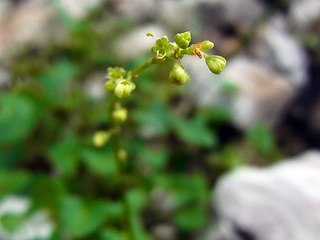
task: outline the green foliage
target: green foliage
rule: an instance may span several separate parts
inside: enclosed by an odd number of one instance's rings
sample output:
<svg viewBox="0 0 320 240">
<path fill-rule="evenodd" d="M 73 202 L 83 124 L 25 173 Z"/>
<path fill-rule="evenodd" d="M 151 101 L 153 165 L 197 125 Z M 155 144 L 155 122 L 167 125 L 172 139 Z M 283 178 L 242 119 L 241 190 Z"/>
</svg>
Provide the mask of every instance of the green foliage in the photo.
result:
<svg viewBox="0 0 320 240">
<path fill-rule="evenodd" d="M 255 125 L 247 132 L 247 136 L 249 140 L 258 151 L 264 154 L 265 154 L 271 151 L 275 148 L 275 144 L 273 136 L 270 129 L 268 128 L 264 125 Z"/>
<path fill-rule="evenodd" d="M 0 127 L 1 131 L 0 138 L 0 146 L 6 144 L 10 143 L 14 143 L 23 140 L 33 130 L 37 122 L 37 116 L 38 114 L 36 106 L 31 99 L 27 97 L 22 95 L 18 95 L 11 93 L 4 93 L 0 98 L 1 109 L 0 110 Z"/>
</svg>

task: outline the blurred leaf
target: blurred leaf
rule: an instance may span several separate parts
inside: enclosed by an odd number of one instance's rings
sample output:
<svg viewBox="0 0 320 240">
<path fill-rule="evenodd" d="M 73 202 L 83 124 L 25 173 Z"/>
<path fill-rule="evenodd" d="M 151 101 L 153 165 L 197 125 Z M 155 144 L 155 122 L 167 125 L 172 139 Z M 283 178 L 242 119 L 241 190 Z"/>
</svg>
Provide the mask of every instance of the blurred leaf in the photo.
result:
<svg viewBox="0 0 320 240">
<path fill-rule="evenodd" d="M 2 196 L 11 193 L 16 193 L 22 190 L 29 184 L 30 184 L 30 177 L 27 173 L 20 171 L 12 171 L 1 169 L 0 170 L 0 196 Z"/>
<path fill-rule="evenodd" d="M 170 119 L 170 113 L 169 113 L 167 108 L 164 106 L 162 102 L 157 101 L 153 103 L 148 107 L 149 108 L 135 110 L 134 114 L 134 118 L 139 122 L 142 129 L 147 132 L 148 131 L 154 134 L 158 135 L 162 135 L 167 133 L 169 129 Z"/>
<path fill-rule="evenodd" d="M 59 207 L 59 203 L 63 195 L 65 194 L 66 190 L 63 182 L 57 179 L 55 179 L 48 177 L 42 176 L 37 178 L 33 187 L 32 192 L 33 201 L 36 206 L 40 208 L 45 208 L 51 211 L 51 213 L 56 214 L 56 211 L 57 213 Z"/>
<path fill-rule="evenodd" d="M 70 62 L 66 60 L 60 60 L 55 63 L 50 71 L 38 77 L 40 84 L 44 87 L 46 96 L 54 101 L 61 101 L 66 93 L 66 90 L 68 90 L 68 86 L 71 81 L 75 76 L 77 72 L 77 67 L 73 64 Z"/>
<path fill-rule="evenodd" d="M 214 169 L 221 169 L 224 171 L 225 171 L 236 168 L 242 165 L 243 164 L 243 160 L 240 156 L 239 152 L 235 149 L 232 147 L 225 147 L 224 149 L 219 152 L 213 154 L 213 155 L 210 161 L 213 166 Z"/>
<path fill-rule="evenodd" d="M 74 196 L 66 196 L 61 200 L 60 210 L 61 224 L 74 238 L 78 238 L 86 236 L 100 228 L 106 218 L 105 207 L 104 203 L 98 202 L 90 203 L 86 202 L 79 198 Z"/>
<path fill-rule="evenodd" d="M 118 231 L 119 230 L 113 229 L 109 228 L 111 229 L 104 229 L 101 234 L 99 240 L 128 240 L 127 235 L 126 237 L 126 233 Z"/>
<path fill-rule="evenodd" d="M 216 135 L 215 134 L 212 130 L 208 128 L 206 124 L 201 118 L 197 116 L 192 119 L 184 119 L 180 117 L 176 116 L 172 117 L 172 118 L 174 129 L 178 135 L 181 139 L 193 144 L 199 145 L 205 147 L 212 147 L 216 145 L 217 141 Z"/>
<path fill-rule="evenodd" d="M 226 94 L 233 94 L 237 92 L 238 90 L 238 86 L 234 83 L 230 81 L 221 81 L 220 86 L 221 90 Z"/>
<path fill-rule="evenodd" d="M 147 196 L 143 190 L 139 189 L 135 189 L 126 192 L 126 200 L 129 207 L 129 219 L 132 235 L 133 233 L 133 239 L 150 240 L 150 238 L 146 232 L 145 231 L 142 222 L 140 218 L 140 214 L 143 208 L 146 203 L 146 198 Z"/>
<path fill-rule="evenodd" d="M 36 107 L 32 101 L 26 97 L 12 94 L 13 93 L 4 93 L 0 98 L 0 127 L 1 131 L 0 138 L 0 144 L 17 142 L 25 138 L 34 128 L 37 122 L 38 116 Z"/>
<path fill-rule="evenodd" d="M 178 212 L 174 217 L 174 221 L 175 223 L 178 227 L 179 228 L 183 230 L 195 230 L 205 226 L 206 220 L 207 222 L 208 215 L 205 210 L 205 206 L 195 206 L 183 210 Z"/>
<path fill-rule="evenodd" d="M 271 131 L 267 126 L 263 125 L 256 125 L 252 127 L 252 128 L 248 130 L 247 135 L 248 140 L 249 140 L 258 151 L 264 154 L 268 153 L 274 149 L 275 148 L 275 144 L 273 135 Z"/>
<path fill-rule="evenodd" d="M 141 148 L 139 156 L 139 161 L 143 164 L 151 168 L 152 170 L 157 171 L 163 169 L 168 159 L 169 155 L 167 151 L 163 150 L 151 149 L 147 149 L 146 147 L 142 149 Z"/>
<path fill-rule="evenodd" d="M 221 123 L 230 122 L 230 121 L 232 118 L 232 114 L 229 108 L 221 106 L 219 107 L 215 106 L 217 107 L 212 108 L 209 112 L 210 116 L 209 117 L 213 122 L 217 123 Z"/>
<path fill-rule="evenodd" d="M 24 156 L 25 152 L 24 146 L 23 146 L 20 144 L 15 144 L 17 145 L 6 146 L 0 147 L 0 168 L 2 167 L 11 168 L 15 166 L 20 159 Z"/>
<path fill-rule="evenodd" d="M 91 172 L 99 176 L 103 177 L 114 178 L 116 174 L 117 170 L 117 165 L 113 156 L 113 153 L 109 147 L 106 151 L 105 149 L 100 149 L 88 148 L 84 150 L 83 149 L 82 153 L 82 157 L 85 164 Z"/>
<path fill-rule="evenodd" d="M 56 168 L 64 174 L 68 175 L 74 173 L 79 163 L 79 154 L 81 149 L 79 145 L 79 144 L 74 136 L 66 136 L 65 138 L 49 147 L 49 156 Z"/>
<path fill-rule="evenodd" d="M 118 202 L 104 201 L 104 210 L 106 213 L 106 217 L 108 222 L 121 222 L 121 221 L 123 217 L 124 211 L 124 207 L 122 202 Z"/>
<path fill-rule="evenodd" d="M 1 224 L 5 230 L 6 230 L 12 233 L 13 232 L 17 230 L 26 219 L 26 218 L 24 215 L 8 214 L 7 215 L 1 216 L 0 220 Z"/>
</svg>

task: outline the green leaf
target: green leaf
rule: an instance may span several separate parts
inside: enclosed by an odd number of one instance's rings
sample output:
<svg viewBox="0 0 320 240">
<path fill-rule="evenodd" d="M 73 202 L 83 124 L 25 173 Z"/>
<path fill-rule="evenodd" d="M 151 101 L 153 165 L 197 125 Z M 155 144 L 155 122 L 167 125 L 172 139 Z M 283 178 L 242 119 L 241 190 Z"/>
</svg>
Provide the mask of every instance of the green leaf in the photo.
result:
<svg viewBox="0 0 320 240">
<path fill-rule="evenodd" d="M 207 221 L 207 215 L 204 207 L 194 206 L 196 207 L 191 207 L 183 210 L 179 212 L 175 215 L 174 220 L 175 224 L 182 230 L 195 230 L 204 227 Z"/>
<path fill-rule="evenodd" d="M 169 113 L 167 108 L 164 106 L 162 102 L 156 101 L 145 109 L 140 109 L 135 111 L 133 115 L 135 119 L 139 122 L 141 127 L 143 131 L 158 135 L 163 135 L 167 133 L 169 129 L 170 123 L 170 113 Z"/>
<path fill-rule="evenodd" d="M 133 233 L 134 239 L 145 240 L 150 240 L 149 236 L 148 235 L 145 231 L 140 217 L 140 214 L 144 207 L 146 203 L 147 198 L 146 200 L 147 195 L 146 194 L 143 190 L 139 189 L 137 189 L 133 190 L 127 191 L 126 196 L 126 200 L 129 207 L 129 219 L 132 235 Z"/>
<path fill-rule="evenodd" d="M 75 137 L 73 136 L 65 136 L 65 138 L 49 147 L 49 156 L 51 160 L 57 169 L 62 173 L 68 175 L 73 174 L 76 170 L 79 163 L 79 158 L 80 147 Z"/>
<path fill-rule="evenodd" d="M 165 167 L 165 165 L 167 162 L 169 155 L 167 151 L 159 149 L 153 149 L 149 148 L 148 150 L 145 146 L 145 148 L 142 148 L 139 155 L 138 154 L 139 159 L 138 161 L 145 166 L 147 166 L 151 168 L 151 169 L 155 171 L 159 171 Z"/>
<path fill-rule="evenodd" d="M 0 168 L 4 167 L 7 168 L 11 168 L 13 167 L 21 160 L 25 153 L 25 146 L 23 146 L 20 144 L 15 144 L 15 145 L 0 147 Z"/>
<path fill-rule="evenodd" d="M 72 237 L 77 238 L 85 237 L 99 229 L 102 225 L 107 217 L 105 211 L 105 204 L 100 202 L 96 202 L 90 203 L 91 202 L 86 202 L 79 198 L 74 196 L 66 196 L 61 200 L 60 211 L 60 219 L 62 225 Z"/>
<path fill-rule="evenodd" d="M 0 196 L 2 196 L 11 193 L 16 193 L 22 190 L 29 184 L 30 184 L 30 177 L 27 173 L 20 171 L 10 171 L 2 169 L 0 171 Z"/>
<path fill-rule="evenodd" d="M 11 143 L 17 142 L 23 140 L 33 130 L 36 125 L 38 117 L 38 112 L 36 107 L 32 101 L 27 97 L 15 95 L 11 93 L 4 93 L 0 98 L 0 127 L 1 131 L 0 138 L 0 144 Z"/>
<path fill-rule="evenodd" d="M 40 208 L 45 208 L 51 211 L 52 214 L 56 214 L 58 210 L 61 199 L 64 196 L 65 192 L 65 188 L 62 181 L 48 177 L 43 176 L 39 176 L 35 181 L 35 183 L 33 187 L 32 192 L 33 201 L 36 206 Z"/>
<path fill-rule="evenodd" d="M 99 240 L 128 240 L 126 233 L 122 232 L 119 231 L 115 229 L 110 228 L 108 229 L 104 229 L 101 234 Z"/>
<path fill-rule="evenodd" d="M 97 149 L 90 148 L 83 150 L 81 154 L 83 160 L 85 164 L 91 172 L 101 177 L 114 178 L 117 172 L 117 165 L 114 158 L 112 153 L 108 147 L 107 151 L 106 149 Z"/>
<path fill-rule="evenodd" d="M 47 97 L 55 101 L 59 101 L 59 100 L 63 99 L 68 92 L 67 92 L 69 84 L 71 81 L 75 76 L 78 70 L 76 66 L 70 62 L 66 60 L 60 60 L 46 73 L 38 77 L 38 80 L 43 87 L 44 87 L 46 96 Z"/>
<path fill-rule="evenodd" d="M 1 224 L 5 230 L 6 230 L 12 233 L 13 232 L 19 228 L 23 223 L 26 219 L 27 218 L 23 215 L 9 214 L 7 215 L 1 216 L 0 220 Z"/>
<path fill-rule="evenodd" d="M 248 139 L 258 151 L 264 154 L 271 152 L 275 147 L 275 143 L 273 135 L 271 131 L 267 126 L 263 125 L 256 125 L 247 131 L 247 137 Z"/>
<path fill-rule="evenodd" d="M 216 135 L 215 134 L 212 130 L 208 128 L 206 124 L 200 117 L 196 117 L 192 119 L 184 119 L 180 117 L 176 116 L 172 118 L 174 129 L 179 137 L 187 142 L 205 147 L 212 147 L 216 145 L 217 141 Z"/>
</svg>

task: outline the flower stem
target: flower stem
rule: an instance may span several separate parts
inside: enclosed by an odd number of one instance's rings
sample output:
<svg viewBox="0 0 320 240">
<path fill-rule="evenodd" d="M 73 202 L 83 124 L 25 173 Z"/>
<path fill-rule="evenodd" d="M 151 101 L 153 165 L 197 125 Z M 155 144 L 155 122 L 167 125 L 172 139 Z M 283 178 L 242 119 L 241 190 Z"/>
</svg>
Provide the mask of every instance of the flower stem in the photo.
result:
<svg viewBox="0 0 320 240">
<path fill-rule="evenodd" d="M 114 96 L 113 96 L 110 102 L 110 105 L 108 111 L 109 118 L 112 124 L 113 130 L 114 128 L 113 141 L 113 147 L 114 157 L 116 161 L 118 171 L 117 172 L 117 176 L 119 183 L 119 188 L 120 196 L 123 206 L 124 211 L 123 212 L 124 215 L 122 221 L 123 227 L 125 231 L 128 235 L 128 239 L 130 240 L 134 240 L 133 234 L 131 230 L 130 223 L 129 218 L 130 220 L 130 206 L 126 198 L 126 193 L 128 189 L 126 175 L 126 170 L 124 162 L 122 160 L 119 155 L 119 151 L 121 150 L 121 144 L 120 140 L 121 128 L 120 123 L 114 120 L 112 115 L 113 111 L 117 108 L 117 106 L 119 103 L 118 99 Z"/>
<path fill-rule="evenodd" d="M 137 75 L 141 72 L 148 68 L 153 64 L 157 62 L 157 59 L 155 57 L 151 57 L 142 64 L 136 67 L 130 71 L 130 75 L 133 77 Z"/>
</svg>

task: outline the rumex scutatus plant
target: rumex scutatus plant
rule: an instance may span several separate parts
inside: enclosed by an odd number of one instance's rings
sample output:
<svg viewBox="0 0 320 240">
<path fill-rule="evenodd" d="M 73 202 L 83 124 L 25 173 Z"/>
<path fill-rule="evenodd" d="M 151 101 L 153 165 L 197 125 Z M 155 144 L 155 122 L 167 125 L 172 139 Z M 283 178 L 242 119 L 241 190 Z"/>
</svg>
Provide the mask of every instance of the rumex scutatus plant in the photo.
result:
<svg viewBox="0 0 320 240">
<path fill-rule="evenodd" d="M 224 69 L 226 65 L 226 61 L 223 57 L 216 55 L 209 55 L 203 52 L 213 49 L 214 45 L 211 41 L 207 40 L 190 45 L 191 41 L 191 32 L 177 33 L 174 38 L 174 42 L 170 42 L 166 36 L 155 38 L 152 33 L 147 33 L 147 36 L 157 39 L 154 46 L 150 49 L 153 55 L 142 64 L 127 72 L 124 68 L 118 67 L 108 67 L 107 80 L 104 86 L 107 91 L 113 94 L 108 110 L 108 114 L 112 124 L 111 128 L 105 131 L 98 131 L 94 134 L 93 143 L 96 147 L 102 147 L 108 143 L 111 137 L 113 141 L 113 150 L 118 167 L 119 180 L 122 187 L 122 200 L 125 208 L 126 218 L 124 222 L 125 227 L 130 225 L 130 206 L 126 194 L 126 190 L 128 186 L 126 175 L 126 170 L 127 152 L 121 145 L 120 139 L 122 126 L 127 120 L 128 113 L 127 109 L 121 106 L 120 100 L 129 97 L 136 88 L 136 82 L 141 72 L 154 65 L 162 63 L 166 61 L 173 61 L 175 62 L 169 74 L 168 79 L 170 83 L 177 85 L 182 85 L 190 81 L 190 77 L 188 73 L 181 64 L 181 59 L 186 55 L 191 55 L 200 58 L 204 57 L 206 63 L 210 71 L 215 74 L 220 74 Z M 131 234 L 128 239 L 133 240 L 134 236 Z"/>
<path fill-rule="evenodd" d="M 190 81 L 190 77 L 188 73 L 182 65 L 180 60 L 186 55 L 196 55 L 201 59 L 203 56 L 210 71 L 215 74 L 220 74 L 224 69 L 226 65 L 226 59 L 217 55 L 208 55 L 204 52 L 212 49 L 214 45 L 211 41 L 207 40 L 190 45 L 191 39 L 191 33 L 189 32 L 175 34 L 173 43 L 169 41 L 167 35 L 157 39 L 155 44 L 151 49 L 151 53 L 155 54 L 142 64 L 128 72 L 124 68 L 118 67 L 108 67 L 107 81 L 104 86 L 107 91 L 114 94 L 114 99 L 110 102 L 112 102 L 109 115 L 111 116 L 114 126 L 113 128 L 108 131 L 98 131 L 94 137 L 94 146 L 101 147 L 106 143 L 112 135 L 117 135 L 120 130 L 120 125 L 126 121 L 128 112 L 125 108 L 121 107 L 120 99 L 129 97 L 136 87 L 135 81 L 141 72 L 155 64 L 158 64 L 170 60 L 174 60 L 176 61 L 169 75 L 169 81 L 173 84 L 178 85 L 182 85 Z M 117 149 L 120 153 L 124 151 L 123 149 Z M 149 32 L 147 36 L 153 36 L 153 34 Z M 119 154 L 124 156 L 125 154 Z"/>
</svg>

